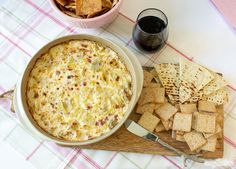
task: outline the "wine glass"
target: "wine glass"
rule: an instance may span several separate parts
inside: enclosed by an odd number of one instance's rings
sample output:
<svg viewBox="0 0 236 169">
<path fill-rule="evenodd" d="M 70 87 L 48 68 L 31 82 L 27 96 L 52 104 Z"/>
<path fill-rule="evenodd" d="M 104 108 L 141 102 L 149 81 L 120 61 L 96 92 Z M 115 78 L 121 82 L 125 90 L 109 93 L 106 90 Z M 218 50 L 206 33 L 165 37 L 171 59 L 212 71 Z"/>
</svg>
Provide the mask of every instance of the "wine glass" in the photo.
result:
<svg viewBox="0 0 236 169">
<path fill-rule="evenodd" d="M 136 23 L 133 29 L 132 36 L 133 41 L 137 48 L 143 51 L 150 52 L 154 52 L 159 50 L 165 45 L 168 38 L 168 20 L 166 16 L 161 10 L 153 8 L 150 8 L 146 9 L 141 12 L 140 13 L 137 18 Z"/>
</svg>

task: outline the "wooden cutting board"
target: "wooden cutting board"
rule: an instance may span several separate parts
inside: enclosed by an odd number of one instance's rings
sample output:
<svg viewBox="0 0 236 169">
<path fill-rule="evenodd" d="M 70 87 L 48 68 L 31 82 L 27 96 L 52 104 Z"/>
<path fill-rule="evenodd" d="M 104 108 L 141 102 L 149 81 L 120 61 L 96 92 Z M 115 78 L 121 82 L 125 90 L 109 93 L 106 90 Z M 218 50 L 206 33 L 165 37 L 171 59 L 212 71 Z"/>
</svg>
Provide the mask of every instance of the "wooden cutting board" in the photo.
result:
<svg viewBox="0 0 236 169">
<path fill-rule="evenodd" d="M 115 151 L 132 152 L 150 154 L 171 155 L 176 155 L 175 153 L 165 148 L 159 144 L 155 142 L 149 141 L 135 135 L 126 130 L 125 126 L 123 125 L 118 131 L 111 136 L 104 140 L 90 145 L 85 146 L 81 146 L 81 148 L 88 149 L 106 150 L 111 151 Z M 171 138 L 171 132 L 163 132 L 159 133 L 154 133 L 156 134 L 162 139 L 169 144 L 178 149 L 189 154 L 197 154 L 190 151 L 186 143 L 180 142 L 175 140 Z M 223 156 L 223 140 L 222 138 L 218 140 L 217 148 L 215 152 L 206 152 L 202 153 L 202 157 L 215 159 L 216 158 L 222 158 Z M 129 118 L 135 121 L 137 121 L 140 117 L 140 115 L 139 115 L 134 112 L 133 111 Z M 224 106 L 219 106 L 218 109 L 218 113 L 223 117 L 224 112 L 223 107 Z"/>
</svg>

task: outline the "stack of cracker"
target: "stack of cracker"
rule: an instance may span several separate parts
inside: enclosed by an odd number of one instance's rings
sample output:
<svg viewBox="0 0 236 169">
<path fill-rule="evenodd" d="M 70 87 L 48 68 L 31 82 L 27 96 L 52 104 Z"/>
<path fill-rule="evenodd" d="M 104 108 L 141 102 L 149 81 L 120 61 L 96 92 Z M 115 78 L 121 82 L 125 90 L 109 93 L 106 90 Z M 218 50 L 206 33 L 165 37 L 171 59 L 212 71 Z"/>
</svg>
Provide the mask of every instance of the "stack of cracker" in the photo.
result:
<svg viewBox="0 0 236 169">
<path fill-rule="evenodd" d="M 55 2 L 59 9 L 64 13 L 68 15 L 73 17 L 82 19 L 85 18 L 91 18 L 102 15 L 112 9 L 118 2 L 118 0 L 55 0 Z"/>
<path fill-rule="evenodd" d="M 144 70 L 144 87 L 137 105 L 136 113 L 141 114 L 140 120 L 137 122 L 142 126 L 151 132 L 155 132 L 157 133 L 172 130 L 172 138 L 178 141 L 187 143 L 191 151 L 199 152 L 200 151 L 206 151 L 215 152 L 217 144 L 217 139 L 221 139 L 223 136 L 223 123 L 224 115 L 222 110 L 223 106 L 228 100 L 228 94 L 226 88 L 226 81 L 219 74 L 215 73 L 204 67 L 189 61 L 181 59 L 179 64 L 165 63 L 156 65 L 152 70 L 148 71 Z"/>
</svg>

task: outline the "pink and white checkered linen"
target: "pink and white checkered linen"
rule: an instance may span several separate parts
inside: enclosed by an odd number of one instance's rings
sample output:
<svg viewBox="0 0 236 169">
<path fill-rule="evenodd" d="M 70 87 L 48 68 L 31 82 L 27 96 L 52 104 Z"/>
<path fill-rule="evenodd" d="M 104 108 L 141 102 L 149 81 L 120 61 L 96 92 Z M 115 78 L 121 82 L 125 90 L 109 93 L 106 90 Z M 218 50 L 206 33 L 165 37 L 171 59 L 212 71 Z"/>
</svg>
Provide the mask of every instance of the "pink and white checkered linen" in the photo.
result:
<svg viewBox="0 0 236 169">
<path fill-rule="evenodd" d="M 168 43 L 160 52 L 148 55 L 137 50 L 131 40 L 131 31 L 135 22 L 121 13 L 113 23 L 105 27 L 98 29 L 94 29 L 86 30 L 71 26 L 61 21 L 51 9 L 48 1 L 44 0 L 39 1 L 33 0 L 6 0 L 0 3 L 0 14 L 0 93 L 10 89 L 15 85 L 18 77 L 22 72 L 26 64 L 37 50 L 43 45 L 53 39 L 64 35 L 78 33 L 84 33 L 91 34 L 110 39 L 130 49 L 136 55 L 140 62 L 144 65 L 150 66 L 157 63 L 172 61 L 177 61 L 179 57 L 185 57 L 192 61 L 195 59 L 190 56 L 187 56 L 177 49 L 172 44 Z M 83 169 L 92 168 L 101 169 L 105 168 L 116 169 L 137 169 L 174 168 L 183 169 L 181 157 L 175 157 L 155 155 L 150 155 L 120 152 L 96 151 L 77 148 L 69 148 L 61 147 L 50 142 L 46 142 L 37 138 L 31 136 L 18 122 L 14 115 L 10 111 L 10 102 L 1 100 L 0 103 L 0 140 L 6 142 L 24 156 L 25 160 L 31 163 L 35 168 L 42 169 L 46 168 L 50 169 L 61 168 L 76 168 Z M 225 122 L 225 131 L 224 142 L 225 146 L 224 159 L 213 160 L 209 160 L 204 165 L 192 162 L 191 161 L 188 168 L 236 168 L 236 89 L 231 86 L 228 86 L 231 96 L 230 102 L 226 105 Z"/>
</svg>

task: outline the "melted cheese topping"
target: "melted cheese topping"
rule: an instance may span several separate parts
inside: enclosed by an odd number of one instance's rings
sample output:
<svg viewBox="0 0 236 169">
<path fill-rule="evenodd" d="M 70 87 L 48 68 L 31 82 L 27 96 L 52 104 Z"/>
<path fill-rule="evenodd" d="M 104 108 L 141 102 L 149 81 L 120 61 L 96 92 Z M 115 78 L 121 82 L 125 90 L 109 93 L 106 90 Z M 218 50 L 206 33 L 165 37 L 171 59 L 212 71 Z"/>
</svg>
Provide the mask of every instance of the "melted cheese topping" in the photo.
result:
<svg viewBox="0 0 236 169">
<path fill-rule="evenodd" d="M 126 66 L 116 53 L 110 48 L 89 40 L 74 40 L 59 44 L 53 47 L 39 58 L 35 64 L 31 72 L 28 80 L 26 96 L 30 112 L 39 126 L 44 130 L 55 137 L 71 141 L 82 141 L 97 137 L 111 130 L 122 118 L 126 111 L 132 95 L 131 75 Z"/>
</svg>

